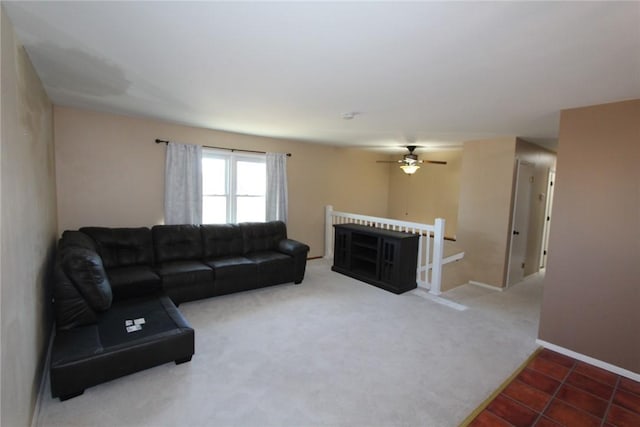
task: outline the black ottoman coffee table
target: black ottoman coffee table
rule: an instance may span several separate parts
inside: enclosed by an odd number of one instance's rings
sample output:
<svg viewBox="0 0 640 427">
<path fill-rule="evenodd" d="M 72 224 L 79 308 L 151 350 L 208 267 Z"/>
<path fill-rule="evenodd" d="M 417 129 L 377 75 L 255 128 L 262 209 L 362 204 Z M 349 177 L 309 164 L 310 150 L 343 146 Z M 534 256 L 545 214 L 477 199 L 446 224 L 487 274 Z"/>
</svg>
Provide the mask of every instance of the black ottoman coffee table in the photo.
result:
<svg viewBox="0 0 640 427">
<path fill-rule="evenodd" d="M 177 364 L 190 361 L 194 352 L 194 331 L 170 299 L 163 295 L 114 302 L 111 307 L 101 315 L 97 323 L 68 330 L 58 331 L 55 337 L 51 354 L 50 375 L 52 396 L 65 400 L 82 394 L 86 388 L 129 374 L 172 361 Z"/>
</svg>

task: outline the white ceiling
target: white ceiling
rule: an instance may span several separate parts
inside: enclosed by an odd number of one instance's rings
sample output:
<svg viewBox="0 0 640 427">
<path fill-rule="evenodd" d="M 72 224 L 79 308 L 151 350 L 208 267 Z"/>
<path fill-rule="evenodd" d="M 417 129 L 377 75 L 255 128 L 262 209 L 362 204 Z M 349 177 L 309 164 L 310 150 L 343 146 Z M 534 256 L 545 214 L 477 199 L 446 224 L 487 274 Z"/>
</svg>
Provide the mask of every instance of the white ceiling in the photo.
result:
<svg viewBox="0 0 640 427">
<path fill-rule="evenodd" d="M 456 145 L 466 140 L 496 136 L 516 136 L 552 146 L 557 136 L 560 109 L 640 97 L 640 2 L 410 2 L 282 2 L 2 2 L 54 104 L 157 118 L 195 126 L 253 134 L 363 147 L 407 145 L 407 141 L 436 148 Z M 343 113 L 359 112 L 353 120 L 342 120 Z"/>
</svg>

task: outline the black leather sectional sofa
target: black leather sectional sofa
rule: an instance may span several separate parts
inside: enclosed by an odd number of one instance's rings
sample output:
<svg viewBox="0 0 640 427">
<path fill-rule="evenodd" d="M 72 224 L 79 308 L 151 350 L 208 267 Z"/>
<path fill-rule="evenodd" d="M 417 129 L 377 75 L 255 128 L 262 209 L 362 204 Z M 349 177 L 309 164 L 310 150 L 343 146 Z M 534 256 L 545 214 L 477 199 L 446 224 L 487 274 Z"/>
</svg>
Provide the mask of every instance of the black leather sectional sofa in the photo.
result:
<svg viewBox="0 0 640 427">
<path fill-rule="evenodd" d="M 56 317 L 56 332 L 52 349 L 50 371 L 52 396 L 63 400 L 82 394 L 85 388 L 134 372 L 171 361 L 178 363 L 189 361 L 194 353 L 194 331 L 176 306 L 183 302 L 288 282 L 301 283 L 304 277 L 309 246 L 287 238 L 286 225 L 281 222 L 275 222 L 214 225 L 160 225 L 150 228 L 116 228 L 88 227 L 75 231 L 65 231 L 59 242 L 54 282 L 54 305 Z"/>
</svg>

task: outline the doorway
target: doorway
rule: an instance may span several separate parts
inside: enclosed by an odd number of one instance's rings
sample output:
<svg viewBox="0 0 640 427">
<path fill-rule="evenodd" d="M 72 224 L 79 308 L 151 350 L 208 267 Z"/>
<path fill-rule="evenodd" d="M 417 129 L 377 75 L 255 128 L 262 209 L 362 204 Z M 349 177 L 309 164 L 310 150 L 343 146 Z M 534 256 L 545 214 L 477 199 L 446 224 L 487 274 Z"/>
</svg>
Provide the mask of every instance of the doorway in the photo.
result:
<svg viewBox="0 0 640 427">
<path fill-rule="evenodd" d="M 524 280 L 525 261 L 527 253 L 527 249 L 530 209 L 531 209 L 531 200 L 532 184 L 534 173 L 534 165 L 518 158 L 512 220 L 510 250 L 509 257 L 507 277 L 507 287 Z"/>
</svg>

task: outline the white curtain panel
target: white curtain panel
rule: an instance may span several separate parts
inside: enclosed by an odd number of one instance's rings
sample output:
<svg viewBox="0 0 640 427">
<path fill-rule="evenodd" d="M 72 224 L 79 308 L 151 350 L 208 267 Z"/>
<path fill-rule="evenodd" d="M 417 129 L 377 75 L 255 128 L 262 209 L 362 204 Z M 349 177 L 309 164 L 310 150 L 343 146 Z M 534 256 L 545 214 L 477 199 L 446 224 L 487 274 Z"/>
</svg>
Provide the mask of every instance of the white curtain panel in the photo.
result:
<svg viewBox="0 0 640 427">
<path fill-rule="evenodd" d="M 169 143 L 167 149 L 165 171 L 165 224 L 201 224 L 202 220 L 202 147 L 198 145 L 187 144 Z"/>
<path fill-rule="evenodd" d="M 267 176 L 266 199 L 266 221 L 280 220 L 286 223 L 287 219 L 288 199 L 287 185 L 286 162 L 287 158 L 286 154 L 280 153 L 266 153 L 266 166 Z"/>
</svg>

